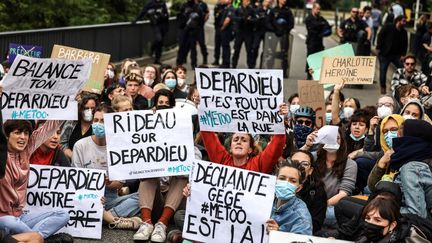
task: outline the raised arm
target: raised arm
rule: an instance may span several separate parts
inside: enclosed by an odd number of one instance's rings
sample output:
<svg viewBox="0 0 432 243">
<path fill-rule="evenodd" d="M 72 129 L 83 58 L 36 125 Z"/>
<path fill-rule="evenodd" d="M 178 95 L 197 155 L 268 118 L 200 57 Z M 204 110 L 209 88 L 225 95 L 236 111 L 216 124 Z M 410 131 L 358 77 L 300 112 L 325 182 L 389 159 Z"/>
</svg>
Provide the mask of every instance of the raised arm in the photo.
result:
<svg viewBox="0 0 432 243">
<path fill-rule="evenodd" d="M 201 131 L 201 136 L 203 140 L 204 145 L 207 151 L 210 161 L 216 163 L 223 164 L 230 156 L 230 154 L 226 151 L 225 147 L 221 144 L 216 134 L 217 133 L 211 132 Z"/>
</svg>

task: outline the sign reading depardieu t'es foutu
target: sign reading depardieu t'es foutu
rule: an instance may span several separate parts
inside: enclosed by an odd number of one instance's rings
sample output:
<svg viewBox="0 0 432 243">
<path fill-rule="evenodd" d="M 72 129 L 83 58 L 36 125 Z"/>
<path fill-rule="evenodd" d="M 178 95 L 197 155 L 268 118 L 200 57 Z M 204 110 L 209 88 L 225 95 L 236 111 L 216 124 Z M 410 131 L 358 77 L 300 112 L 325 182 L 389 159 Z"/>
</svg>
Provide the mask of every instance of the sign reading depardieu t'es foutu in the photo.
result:
<svg viewBox="0 0 432 243">
<path fill-rule="evenodd" d="M 204 69 L 196 68 L 196 74 L 197 86 L 199 91 L 201 100 L 198 110 L 200 129 L 204 131 L 229 132 L 244 132 L 256 134 L 281 134 L 285 132 L 283 124 L 283 117 L 279 115 L 279 106 L 283 101 L 283 70 L 226 69 Z"/>
</svg>

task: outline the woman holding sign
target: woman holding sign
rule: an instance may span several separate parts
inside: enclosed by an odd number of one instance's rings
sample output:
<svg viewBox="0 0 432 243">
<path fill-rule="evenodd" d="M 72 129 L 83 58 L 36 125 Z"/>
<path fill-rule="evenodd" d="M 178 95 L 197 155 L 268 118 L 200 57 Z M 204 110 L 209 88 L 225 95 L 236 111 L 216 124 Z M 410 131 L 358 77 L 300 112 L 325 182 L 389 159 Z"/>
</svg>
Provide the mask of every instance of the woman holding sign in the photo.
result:
<svg viewBox="0 0 432 243">
<path fill-rule="evenodd" d="M 4 129 L 7 140 L 7 155 L 5 175 L 0 181 L 0 193 L 1 197 L 0 206 L 0 230 L 4 230 L 8 234 L 16 234 L 35 231 L 39 233 L 43 238 L 47 238 L 66 225 L 69 220 L 69 215 L 67 210 L 54 210 L 44 213 L 35 213 L 23 214 L 23 209 L 26 202 L 27 186 L 29 178 L 30 165 L 29 160 L 34 151 L 52 135 L 62 123 L 59 121 L 47 121 L 45 124 L 34 131 L 31 123 L 26 120 L 7 120 L 4 125 Z M 0 119 L 0 125 L 4 124 Z"/>
<path fill-rule="evenodd" d="M 261 153 L 257 154 L 255 142 L 251 134 L 243 133 L 234 133 L 231 139 L 230 147 L 230 151 L 227 151 L 214 132 L 201 131 L 202 138 L 209 157 L 212 162 L 258 172 L 267 173 L 271 173 L 275 164 L 277 163 L 282 154 L 285 144 L 285 134 L 278 134 L 273 136 L 270 142 L 267 146 Z M 285 117 L 288 113 L 289 107 L 284 103 L 280 105 L 280 114 Z"/>
</svg>

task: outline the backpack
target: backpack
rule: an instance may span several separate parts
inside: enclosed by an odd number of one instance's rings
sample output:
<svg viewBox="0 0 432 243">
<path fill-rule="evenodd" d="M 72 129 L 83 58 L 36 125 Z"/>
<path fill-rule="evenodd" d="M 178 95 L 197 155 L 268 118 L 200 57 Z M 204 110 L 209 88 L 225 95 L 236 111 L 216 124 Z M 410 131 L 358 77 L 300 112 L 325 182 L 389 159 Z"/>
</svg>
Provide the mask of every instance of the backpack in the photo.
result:
<svg viewBox="0 0 432 243">
<path fill-rule="evenodd" d="M 403 227 L 402 231 L 401 232 L 401 238 L 399 239 L 408 239 L 412 240 L 408 242 L 428 242 L 432 241 L 432 220 L 423 218 L 415 214 L 403 214 L 403 218 L 401 221 L 407 224 L 408 227 Z"/>
</svg>

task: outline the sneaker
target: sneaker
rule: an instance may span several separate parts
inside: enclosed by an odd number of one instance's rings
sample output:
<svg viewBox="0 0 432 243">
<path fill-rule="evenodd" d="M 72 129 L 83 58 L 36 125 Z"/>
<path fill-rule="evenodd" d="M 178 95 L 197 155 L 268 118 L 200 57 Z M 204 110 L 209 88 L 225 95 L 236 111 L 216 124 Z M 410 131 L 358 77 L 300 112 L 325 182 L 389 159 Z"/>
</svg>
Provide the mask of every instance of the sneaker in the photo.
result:
<svg viewBox="0 0 432 243">
<path fill-rule="evenodd" d="M 166 242 L 169 243 L 182 243 L 183 241 L 182 235 L 182 231 L 178 230 L 179 229 L 175 229 L 170 231 L 169 232 L 167 236 Z"/>
<path fill-rule="evenodd" d="M 149 223 L 143 222 L 140 226 L 137 232 L 134 234 L 133 239 L 134 240 L 148 240 L 153 231 L 154 227 L 153 225 Z"/>
<path fill-rule="evenodd" d="M 46 238 L 44 242 L 49 243 L 73 243 L 74 241 L 73 237 L 69 234 L 65 233 L 59 233 L 50 236 Z"/>
<path fill-rule="evenodd" d="M 119 218 L 117 219 L 113 222 L 109 224 L 109 228 L 112 229 L 122 229 L 137 230 L 140 226 L 142 222 L 142 220 L 138 217 L 133 217 L 131 218 Z"/>
<path fill-rule="evenodd" d="M 166 232 L 167 226 L 162 223 L 163 222 L 159 222 L 155 224 L 155 227 L 152 234 L 151 235 L 151 241 L 154 242 L 165 242 L 166 238 Z"/>
</svg>

